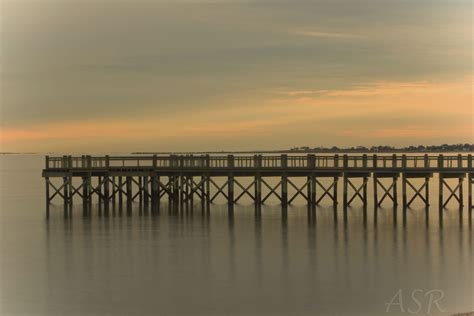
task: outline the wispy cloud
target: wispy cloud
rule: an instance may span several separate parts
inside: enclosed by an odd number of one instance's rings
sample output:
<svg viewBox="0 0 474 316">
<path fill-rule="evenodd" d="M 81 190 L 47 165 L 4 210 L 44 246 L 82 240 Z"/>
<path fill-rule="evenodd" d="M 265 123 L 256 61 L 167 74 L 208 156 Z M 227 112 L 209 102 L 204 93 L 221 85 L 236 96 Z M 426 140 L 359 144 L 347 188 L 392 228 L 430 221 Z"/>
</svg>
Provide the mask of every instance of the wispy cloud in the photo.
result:
<svg viewBox="0 0 474 316">
<path fill-rule="evenodd" d="M 292 32 L 293 34 L 301 36 L 319 38 L 323 38 L 344 39 L 350 39 L 363 38 L 360 35 L 351 33 L 333 32 L 324 31 L 316 30 L 298 30 Z"/>
</svg>

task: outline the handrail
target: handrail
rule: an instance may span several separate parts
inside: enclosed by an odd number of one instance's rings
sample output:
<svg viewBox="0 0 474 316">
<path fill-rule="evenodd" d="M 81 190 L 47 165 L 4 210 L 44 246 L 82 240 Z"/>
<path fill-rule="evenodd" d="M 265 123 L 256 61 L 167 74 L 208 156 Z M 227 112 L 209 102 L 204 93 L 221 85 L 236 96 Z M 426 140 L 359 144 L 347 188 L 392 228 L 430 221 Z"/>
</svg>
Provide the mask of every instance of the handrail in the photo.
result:
<svg viewBox="0 0 474 316">
<path fill-rule="evenodd" d="M 394 154 L 390 155 L 365 154 L 361 155 L 317 155 L 313 154 L 289 156 L 285 154 L 264 156 L 256 154 L 255 155 L 237 156 L 233 155 L 221 156 L 199 155 L 176 155 L 160 156 L 156 155 L 138 156 L 92 156 L 88 155 L 76 156 L 45 156 L 45 169 L 98 169 L 136 167 L 187 169 L 192 168 L 213 168 L 217 169 L 226 168 L 251 168 L 320 169 L 340 169 L 344 170 L 359 169 L 438 169 L 473 169 L 473 159 L 472 154 L 445 155 L 441 154 L 437 155 L 398 155 Z"/>
</svg>

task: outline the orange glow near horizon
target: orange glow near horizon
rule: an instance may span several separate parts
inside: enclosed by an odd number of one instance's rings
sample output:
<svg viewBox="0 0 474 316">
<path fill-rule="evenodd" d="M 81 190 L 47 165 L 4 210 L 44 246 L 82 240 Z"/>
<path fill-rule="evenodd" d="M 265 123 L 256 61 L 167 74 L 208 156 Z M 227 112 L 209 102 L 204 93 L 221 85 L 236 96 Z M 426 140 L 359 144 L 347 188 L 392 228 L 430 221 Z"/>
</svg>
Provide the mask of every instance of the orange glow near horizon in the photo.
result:
<svg viewBox="0 0 474 316">
<path fill-rule="evenodd" d="M 117 139 L 126 142 L 152 140 L 158 145 L 163 141 L 174 140 L 182 149 L 202 137 L 220 145 L 238 139 L 246 140 L 256 136 L 262 139 L 270 139 L 274 136 L 288 138 L 297 133 L 318 135 L 327 125 L 325 121 L 330 120 L 339 144 L 349 137 L 369 140 L 373 143 L 382 143 L 398 141 L 413 143 L 423 142 L 438 143 L 437 139 L 453 138 L 463 134 L 465 139 L 473 139 L 472 76 L 459 81 L 443 83 L 417 82 L 377 82 L 344 90 L 320 91 L 291 91 L 274 93 L 270 99 L 254 101 L 262 105 L 253 108 L 249 107 L 243 109 L 238 105 L 226 107 L 221 110 L 201 110 L 186 118 L 177 118 L 157 119 L 146 117 L 138 119 L 71 121 L 1 129 L 0 138 L 2 150 L 41 149 L 35 143 L 39 141 L 46 143 L 43 149 L 49 150 L 47 143 L 49 141 L 62 148 L 80 148 L 87 149 L 87 140 L 93 143 L 103 143 L 104 149 L 114 150 L 106 144 Z M 351 120 L 355 121 L 366 118 L 371 120 L 370 124 L 362 124 L 355 126 L 347 126 Z M 403 122 L 390 127 L 389 122 L 398 115 L 405 115 Z"/>
</svg>

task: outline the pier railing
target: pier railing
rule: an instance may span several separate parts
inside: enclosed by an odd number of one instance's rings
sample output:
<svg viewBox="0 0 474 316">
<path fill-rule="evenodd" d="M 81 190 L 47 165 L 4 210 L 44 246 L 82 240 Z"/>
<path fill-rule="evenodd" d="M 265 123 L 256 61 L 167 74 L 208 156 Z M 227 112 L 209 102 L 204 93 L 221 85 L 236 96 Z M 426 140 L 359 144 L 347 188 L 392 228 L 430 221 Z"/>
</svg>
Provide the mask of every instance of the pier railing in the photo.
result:
<svg viewBox="0 0 474 316">
<path fill-rule="evenodd" d="M 339 169 L 343 170 L 358 169 L 388 169 L 443 170 L 472 170 L 473 164 L 473 158 L 471 154 L 465 155 L 427 155 L 379 155 L 375 154 L 371 155 L 366 154 L 360 155 L 317 155 L 313 154 L 303 155 L 253 155 L 245 156 L 223 155 L 219 156 L 209 155 L 178 155 L 160 156 L 156 155 L 144 156 L 92 156 L 88 155 L 78 156 L 46 156 L 45 163 L 45 169 L 49 170 L 60 169 L 97 169 L 122 168 L 179 169 L 220 169 L 224 168 L 235 169 L 249 169 L 253 168 L 264 169 L 273 169 L 277 168 L 288 169 Z"/>
</svg>

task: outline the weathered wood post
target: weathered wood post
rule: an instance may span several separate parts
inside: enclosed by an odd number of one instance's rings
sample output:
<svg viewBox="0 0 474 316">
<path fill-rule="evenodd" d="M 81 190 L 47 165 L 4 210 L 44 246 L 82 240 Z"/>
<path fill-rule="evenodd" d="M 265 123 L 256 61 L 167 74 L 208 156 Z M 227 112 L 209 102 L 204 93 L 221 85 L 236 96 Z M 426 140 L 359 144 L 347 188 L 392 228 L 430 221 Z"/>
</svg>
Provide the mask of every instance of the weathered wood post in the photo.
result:
<svg viewBox="0 0 474 316">
<path fill-rule="evenodd" d="M 206 180 L 205 181 L 205 187 L 206 193 L 205 197 L 206 201 L 206 208 L 208 212 L 210 208 L 210 202 L 211 204 L 210 197 L 211 192 L 210 185 L 210 174 L 208 170 L 205 175 Z M 211 164 L 210 155 L 208 154 L 207 153 L 205 160 L 206 158 L 206 169 L 210 170 Z"/>
<path fill-rule="evenodd" d="M 347 208 L 348 200 L 348 179 L 347 175 L 348 169 L 348 158 L 347 154 L 344 154 L 343 159 L 343 169 L 344 173 L 343 186 L 343 206 L 345 210 Z"/>
<path fill-rule="evenodd" d="M 473 205 L 472 198 L 473 188 L 472 190 L 473 182 L 473 175 L 472 166 L 473 168 L 472 159 L 472 154 L 468 154 L 467 160 L 468 174 L 468 205 L 469 209 L 468 211 L 469 217 L 469 221 L 473 220 L 472 219 L 472 211 Z"/>
<path fill-rule="evenodd" d="M 118 186 L 119 188 L 118 195 L 119 209 L 121 210 L 123 203 L 123 188 L 124 182 L 123 184 L 122 176 L 119 176 L 118 179 Z"/>
<path fill-rule="evenodd" d="M 88 178 L 87 176 L 83 176 L 82 179 L 82 197 L 83 211 L 83 215 L 86 216 L 88 212 L 88 206 L 89 188 L 89 183 Z"/>
<path fill-rule="evenodd" d="M 132 180 L 131 176 L 126 176 L 126 195 L 127 213 L 130 214 L 131 214 L 132 208 Z"/>
<path fill-rule="evenodd" d="M 143 210 L 143 176 L 138 175 L 138 193 L 139 209 L 140 214 Z"/>
<path fill-rule="evenodd" d="M 368 178 L 369 177 L 365 176 L 363 178 L 363 200 L 364 214 L 366 217 L 367 199 L 367 190 Z M 362 161 L 363 159 L 363 168 L 366 169 L 368 168 L 368 159 L 367 154 L 363 154 Z"/>
<path fill-rule="evenodd" d="M 147 210 L 149 205 L 149 195 L 150 197 L 149 190 L 149 178 L 148 176 L 144 176 L 143 179 L 143 189 L 144 187 L 143 197 L 145 210 Z"/>
<path fill-rule="evenodd" d="M 312 206 L 314 209 L 316 202 L 316 178 L 314 172 L 315 167 L 316 169 L 316 156 L 313 154 L 309 154 L 308 157 L 308 167 L 311 171 L 309 176 L 307 180 L 307 189 L 308 204 Z"/>
<path fill-rule="evenodd" d="M 337 176 L 332 180 L 334 180 L 333 193 L 334 198 L 333 201 L 333 205 L 334 217 L 336 221 L 337 219 L 337 215 L 338 195 L 338 181 L 339 177 Z M 334 167 L 339 168 L 339 156 L 340 155 L 336 154 L 334 156 Z M 315 182 L 315 191 L 316 189 L 316 180 Z M 315 202 L 316 200 L 316 194 L 315 196 Z"/>
<path fill-rule="evenodd" d="M 104 206 L 105 214 L 108 215 L 109 210 L 110 194 L 110 190 L 109 192 L 110 186 L 109 172 L 110 162 L 109 157 L 107 154 L 105 157 L 105 164 L 106 174 L 103 178 L 104 184 Z"/>
<path fill-rule="evenodd" d="M 66 217 L 67 215 L 68 210 L 67 210 L 69 202 L 69 189 L 68 191 L 69 186 L 68 184 L 69 180 L 67 176 L 63 177 L 63 188 L 64 206 L 64 212 Z"/>
<path fill-rule="evenodd" d="M 287 174 L 288 158 L 286 154 L 282 154 L 280 163 L 282 171 L 281 182 L 281 193 L 282 211 L 286 214 L 288 202 L 288 178 Z"/>
<path fill-rule="evenodd" d="M 116 196 L 116 178 L 117 177 L 113 176 L 111 178 L 111 196 L 112 208 L 115 213 Z"/>
<path fill-rule="evenodd" d="M 156 210 L 159 212 L 161 208 L 161 198 L 162 194 L 161 193 L 163 189 L 161 187 L 161 182 L 160 175 L 156 175 L 155 186 L 156 184 Z M 166 194 L 166 192 L 163 193 Z"/>
<path fill-rule="evenodd" d="M 373 169 L 373 188 L 374 204 L 374 208 L 377 209 L 379 205 L 378 202 L 378 197 L 377 188 L 378 184 L 377 175 L 376 168 L 377 170 L 377 155 L 375 154 L 373 154 L 372 161 L 373 161 L 372 165 Z"/>
<path fill-rule="evenodd" d="M 442 210 L 443 208 L 443 198 L 444 200 L 443 193 L 443 187 L 444 179 L 443 175 L 442 170 L 444 167 L 444 158 L 442 154 L 439 154 L 437 160 L 437 165 L 439 172 L 439 212 L 440 220 L 442 220 L 443 214 Z"/>
<path fill-rule="evenodd" d="M 45 196 L 46 203 L 46 217 L 48 220 L 50 213 L 50 188 L 49 177 L 45 177 L 45 183 L 46 193 L 45 191 L 46 197 Z M 471 187 L 470 185 L 469 187 Z"/>
<path fill-rule="evenodd" d="M 229 169 L 228 178 L 228 185 L 227 183 L 228 189 L 228 199 L 229 211 L 231 211 L 233 207 L 234 199 L 234 177 L 233 173 L 234 165 L 234 156 L 232 155 L 228 155 L 227 158 L 227 168 Z"/>
<path fill-rule="evenodd" d="M 407 201 L 407 183 L 406 164 L 407 166 L 406 156 L 404 153 L 402 156 L 402 194 L 403 206 L 404 212 L 403 210 L 404 217 L 404 219 L 406 215 Z"/>
<path fill-rule="evenodd" d="M 392 179 L 393 183 L 393 196 L 394 198 L 393 205 L 395 209 L 398 205 L 398 192 L 397 188 L 398 176 L 394 176 Z"/>
<path fill-rule="evenodd" d="M 262 159 L 261 155 L 254 155 L 254 166 L 255 170 L 254 189 L 255 207 L 257 212 L 259 212 L 261 207 L 261 198 L 262 200 L 261 191 L 261 176 L 260 171 L 262 167 Z"/>
<path fill-rule="evenodd" d="M 50 192 L 49 177 L 45 177 L 45 190 L 46 210 L 46 218 L 49 218 L 50 210 Z M 45 168 L 46 170 L 49 169 L 49 158 L 48 154 L 45 158 Z"/>
</svg>

